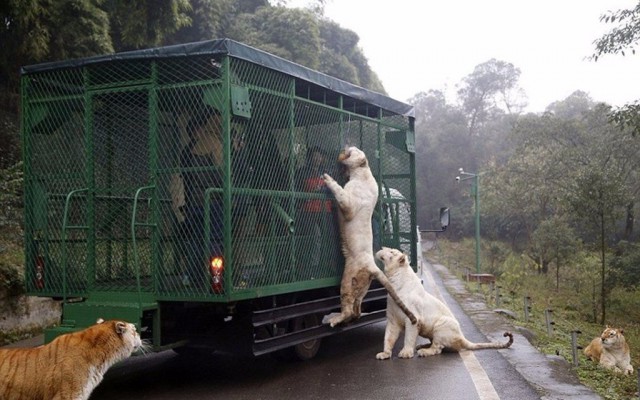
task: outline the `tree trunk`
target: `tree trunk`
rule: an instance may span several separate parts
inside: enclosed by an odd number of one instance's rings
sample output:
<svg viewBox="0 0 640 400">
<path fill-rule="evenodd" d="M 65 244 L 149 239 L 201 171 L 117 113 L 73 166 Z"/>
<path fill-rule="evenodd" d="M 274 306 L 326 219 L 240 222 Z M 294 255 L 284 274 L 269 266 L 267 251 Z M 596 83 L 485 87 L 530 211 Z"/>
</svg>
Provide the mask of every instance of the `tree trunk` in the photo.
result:
<svg viewBox="0 0 640 400">
<path fill-rule="evenodd" d="M 634 227 L 634 221 L 635 217 L 634 212 L 634 208 L 635 202 L 631 201 L 627 206 L 626 212 L 627 214 L 625 227 L 624 234 L 624 238 L 625 240 L 629 240 L 629 239 L 633 233 Z"/>
<path fill-rule="evenodd" d="M 560 268 L 560 262 L 559 258 L 556 258 L 556 292 L 560 291 L 559 290 L 559 286 Z"/>
<path fill-rule="evenodd" d="M 601 210 L 600 214 L 601 232 L 600 231 L 601 237 L 601 320 L 600 324 L 604 325 L 606 320 L 606 299 L 605 276 L 605 264 L 606 266 L 605 257 L 605 241 L 604 210 Z"/>
</svg>

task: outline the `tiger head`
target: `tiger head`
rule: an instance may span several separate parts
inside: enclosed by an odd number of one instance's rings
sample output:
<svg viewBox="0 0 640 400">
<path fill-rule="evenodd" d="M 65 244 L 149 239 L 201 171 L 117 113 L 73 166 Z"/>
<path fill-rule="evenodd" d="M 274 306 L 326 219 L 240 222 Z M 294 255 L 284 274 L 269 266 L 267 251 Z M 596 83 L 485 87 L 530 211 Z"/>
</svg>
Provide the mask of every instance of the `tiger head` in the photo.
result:
<svg viewBox="0 0 640 400">
<path fill-rule="evenodd" d="M 410 267 L 409 261 L 407 256 L 401 251 L 397 249 L 385 247 L 383 247 L 374 255 L 377 259 L 383 262 L 385 274 L 389 276 L 393 274 L 397 271 L 402 268 L 406 268 Z"/>
<path fill-rule="evenodd" d="M 106 329 L 112 335 L 116 335 L 124 346 L 129 355 L 136 350 L 145 350 L 146 345 L 141 339 L 134 324 L 122 321 L 113 320 L 109 321 L 105 321 L 102 319 L 98 319 L 96 325 L 100 326 L 102 329 Z"/>
<path fill-rule="evenodd" d="M 624 333 L 623 329 L 614 328 L 607 325 L 605 329 L 601 334 L 600 338 L 604 347 L 612 347 L 623 344 L 625 340 L 623 333 Z"/>
<path fill-rule="evenodd" d="M 364 152 L 356 147 L 352 146 L 349 146 L 342 150 L 338 157 L 338 161 L 344 165 L 349 171 L 353 171 L 359 168 L 367 168 L 369 167 L 367 158 Z"/>
</svg>

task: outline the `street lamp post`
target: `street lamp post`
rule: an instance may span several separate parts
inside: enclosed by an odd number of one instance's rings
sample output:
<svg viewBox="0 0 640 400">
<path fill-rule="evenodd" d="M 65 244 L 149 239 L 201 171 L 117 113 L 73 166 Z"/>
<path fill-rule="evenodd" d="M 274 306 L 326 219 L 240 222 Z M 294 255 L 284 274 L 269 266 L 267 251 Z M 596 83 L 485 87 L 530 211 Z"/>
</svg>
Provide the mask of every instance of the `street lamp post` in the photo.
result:
<svg viewBox="0 0 640 400">
<path fill-rule="evenodd" d="M 475 208 L 475 253 L 476 273 L 479 274 L 480 272 L 480 221 L 479 198 L 479 174 L 470 173 L 463 170 L 463 168 L 459 168 L 460 175 L 456 177 L 456 181 L 459 182 L 470 179 L 473 179 L 471 188 L 472 194 L 474 198 Z"/>
</svg>

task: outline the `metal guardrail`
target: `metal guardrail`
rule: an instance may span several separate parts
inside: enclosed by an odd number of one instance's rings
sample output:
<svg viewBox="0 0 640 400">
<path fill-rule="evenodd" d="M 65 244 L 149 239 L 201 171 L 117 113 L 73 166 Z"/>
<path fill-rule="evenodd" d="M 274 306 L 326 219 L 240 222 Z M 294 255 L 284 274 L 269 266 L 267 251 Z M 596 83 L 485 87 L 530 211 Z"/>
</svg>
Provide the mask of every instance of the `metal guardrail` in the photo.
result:
<svg viewBox="0 0 640 400">
<path fill-rule="evenodd" d="M 139 257 L 136 238 L 136 227 L 141 226 L 156 228 L 158 224 L 145 222 L 146 223 L 136 222 L 137 210 L 138 203 L 140 195 L 143 191 L 155 189 L 155 185 L 151 185 L 138 188 L 135 193 L 132 213 L 131 226 L 132 247 L 133 249 L 134 260 L 136 279 L 136 285 L 138 297 L 138 302 L 140 310 L 142 310 L 142 295 L 140 273 Z"/>
<path fill-rule="evenodd" d="M 67 232 L 71 229 L 89 229 L 89 225 L 68 225 L 69 213 L 69 208 L 72 198 L 77 194 L 83 192 L 89 192 L 88 188 L 74 190 L 68 193 L 66 197 L 63 215 L 62 232 L 62 247 L 63 289 L 63 302 L 66 303 L 67 299 L 67 267 L 68 263 L 67 246 Z"/>
</svg>

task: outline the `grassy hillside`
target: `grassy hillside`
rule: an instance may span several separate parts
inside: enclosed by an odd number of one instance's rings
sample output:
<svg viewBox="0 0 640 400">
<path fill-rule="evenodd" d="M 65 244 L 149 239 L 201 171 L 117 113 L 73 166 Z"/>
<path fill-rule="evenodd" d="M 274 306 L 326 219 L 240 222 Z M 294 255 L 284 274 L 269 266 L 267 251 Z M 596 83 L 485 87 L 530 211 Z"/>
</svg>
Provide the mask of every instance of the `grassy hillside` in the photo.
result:
<svg viewBox="0 0 640 400">
<path fill-rule="evenodd" d="M 572 342 L 572 331 L 578 331 L 578 346 L 585 348 L 593 338 L 600 335 L 605 326 L 594 322 L 594 299 L 594 290 L 599 290 L 597 277 L 588 276 L 596 273 L 568 267 L 557 281 L 555 273 L 539 274 L 527 258 L 504 249 L 492 260 L 482 256 L 481 273 L 489 269 L 496 275 L 500 307 L 511 310 L 518 315 L 517 324 L 535 333 L 532 342 L 542 353 L 560 355 L 573 365 Z M 636 370 L 640 363 L 640 320 L 639 313 L 640 291 L 615 289 L 611 294 L 607 308 L 607 325 L 624 329 L 625 337 L 631 348 L 632 364 Z M 606 399 L 614 400 L 635 398 L 637 391 L 637 375 L 624 376 L 603 369 L 585 357 L 582 350 L 578 348 L 578 366 L 574 368 L 581 381 Z M 436 247 L 425 254 L 430 262 L 444 265 L 461 278 L 465 278 L 467 272 L 475 272 L 475 249 L 473 240 L 458 242 L 439 240 Z M 496 306 L 496 290 L 487 285 L 479 286 L 475 283 L 469 283 L 469 290 L 482 291 L 489 306 Z M 544 310 L 551 310 L 552 331 L 550 336 Z M 528 321 L 525 321 L 525 299 L 528 295 L 530 307 Z M 483 246 L 484 254 L 493 254 L 497 252 Z"/>
</svg>

